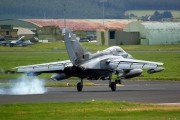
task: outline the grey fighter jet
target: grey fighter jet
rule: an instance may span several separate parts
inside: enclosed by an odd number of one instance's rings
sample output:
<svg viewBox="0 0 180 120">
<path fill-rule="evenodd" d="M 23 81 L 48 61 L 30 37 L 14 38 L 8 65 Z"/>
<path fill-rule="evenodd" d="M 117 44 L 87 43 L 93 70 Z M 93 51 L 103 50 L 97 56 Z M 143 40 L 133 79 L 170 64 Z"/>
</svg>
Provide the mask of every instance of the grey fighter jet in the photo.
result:
<svg viewBox="0 0 180 120">
<path fill-rule="evenodd" d="M 6 39 L 0 43 L 4 46 L 8 46 L 11 47 L 17 46 L 22 47 L 26 46 L 34 44 L 33 43 L 29 41 L 25 41 L 23 38 L 26 36 L 23 36 L 21 37 L 17 40 L 6 40 Z"/>
<path fill-rule="evenodd" d="M 23 66 L 16 67 L 18 73 L 19 72 L 27 73 L 28 76 L 35 76 L 39 75 L 43 73 L 54 73 L 51 77 L 51 79 L 56 80 L 62 80 L 73 76 L 78 77 L 81 79 L 79 83 L 77 83 L 77 89 L 78 91 L 82 91 L 83 85 L 83 79 L 96 78 L 96 79 L 104 77 L 107 77 L 109 81 L 109 86 L 113 92 L 114 91 L 116 90 L 116 85 L 117 83 L 121 83 L 121 78 L 125 79 L 134 77 L 138 76 L 143 73 L 142 72 L 142 68 L 149 69 L 147 72 L 150 74 L 162 71 L 165 69 L 163 67 L 159 67 L 157 66 L 162 66 L 164 64 L 160 62 L 156 62 L 140 60 L 133 59 L 133 57 L 118 46 L 114 46 L 93 54 L 88 51 L 89 50 L 84 49 L 76 38 L 73 34 L 68 28 L 63 28 L 62 33 L 64 36 L 65 44 L 70 60 L 63 61 L 57 62 L 52 62 L 48 63 Z M 112 78 L 112 74 L 117 74 L 117 80 L 114 81 L 110 78 Z"/>
</svg>

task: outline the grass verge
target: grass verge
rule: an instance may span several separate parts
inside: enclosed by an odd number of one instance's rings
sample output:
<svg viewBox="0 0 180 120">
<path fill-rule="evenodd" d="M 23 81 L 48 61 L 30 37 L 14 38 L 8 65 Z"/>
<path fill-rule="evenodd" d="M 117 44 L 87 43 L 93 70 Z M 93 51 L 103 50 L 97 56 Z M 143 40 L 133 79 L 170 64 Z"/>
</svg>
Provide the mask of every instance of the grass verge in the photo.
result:
<svg viewBox="0 0 180 120">
<path fill-rule="evenodd" d="M 68 120 L 90 120 L 94 119 L 99 120 L 117 120 L 121 119 L 126 120 L 176 120 L 180 119 L 180 106 L 157 105 L 151 104 L 129 103 L 125 102 L 103 101 L 98 101 L 94 100 L 93 101 L 81 102 L 50 103 L 40 103 L 22 104 L 18 103 L 5 105 L 1 105 L 0 108 L 0 116 L 1 120 L 33 120 L 31 119 L 39 120 L 43 119 L 44 120 L 51 120 L 55 119 Z"/>
<path fill-rule="evenodd" d="M 0 51 L 3 52 L 8 52 L 12 51 L 13 52 L 17 51 L 22 52 L 28 51 L 29 52 L 36 51 L 34 52 L 39 51 L 55 51 L 66 52 L 66 48 L 64 43 L 58 42 L 54 42 L 52 43 L 38 43 L 34 45 L 25 47 L 10 47 L 0 46 Z M 123 46 L 119 46 L 121 47 L 125 50 L 129 50 L 133 51 L 140 50 L 153 50 L 157 51 L 162 50 L 180 50 L 180 49 L 179 45 L 121 45 Z M 96 44 L 98 43 L 94 43 L 88 42 L 90 43 L 81 43 L 81 44 L 84 48 L 88 48 L 91 51 L 96 51 L 94 52 L 108 48 L 110 46 L 100 46 Z"/>
</svg>

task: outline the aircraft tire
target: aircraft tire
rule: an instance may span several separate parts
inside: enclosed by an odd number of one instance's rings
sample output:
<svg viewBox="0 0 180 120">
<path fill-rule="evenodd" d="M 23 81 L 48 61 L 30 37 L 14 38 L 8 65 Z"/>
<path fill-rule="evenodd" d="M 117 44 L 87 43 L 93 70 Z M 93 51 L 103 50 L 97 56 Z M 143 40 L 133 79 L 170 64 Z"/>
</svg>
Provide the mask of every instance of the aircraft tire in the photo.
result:
<svg viewBox="0 0 180 120">
<path fill-rule="evenodd" d="M 116 91 L 116 83 L 115 82 L 111 82 L 110 86 L 112 91 Z"/>
<path fill-rule="evenodd" d="M 77 89 L 80 93 L 82 90 L 83 86 L 80 81 L 79 83 L 78 81 L 77 85 Z"/>
</svg>

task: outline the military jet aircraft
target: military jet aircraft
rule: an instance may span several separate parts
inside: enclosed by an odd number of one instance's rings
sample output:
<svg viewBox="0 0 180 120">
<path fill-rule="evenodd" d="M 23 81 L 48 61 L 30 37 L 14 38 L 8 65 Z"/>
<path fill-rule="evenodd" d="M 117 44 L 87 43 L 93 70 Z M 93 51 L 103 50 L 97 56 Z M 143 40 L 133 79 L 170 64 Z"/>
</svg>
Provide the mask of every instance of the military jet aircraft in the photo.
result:
<svg viewBox="0 0 180 120">
<path fill-rule="evenodd" d="M 54 73 L 51 77 L 51 79 L 56 80 L 62 80 L 68 78 L 72 76 L 79 77 L 81 80 L 77 84 L 77 89 L 78 91 L 82 91 L 83 87 L 83 79 L 88 78 L 95 78 L 108 77 L 109 81 L 109 86 L 113 92 L 116 90 L 116 84 L 121 82 L 120 80 L 121 78 L 125 78 L 125 79 L 134 77 L 138 76 L 142 73 L 142 69 L 145 68 L 150 70 L 146 71 L 150 74 L 162 71 L 165 69 L 162 67 L 157 67 L 162 65 L 164 64 L 160 62 L 156 62 L 140 60 L 133 59 L 133 57 L 118 46 L 114 46 L 93 54 L 88 51 L 88 50 L 83 48 L 79 42 L 68 28 L 63 28 L 62 33 L 64 36 L 65 44 L 70 60 L 61 61 L 57 62 L 52 62 L 48 63 L 23 66 L 16 67 L 17 71 L 18 72 L 23 73 L 27 73 L 28 76 L 35 76 L 39 75 L 43 73 Z M 112 74 L 117 74 L 117 80 L 114 81 L 110 78 L 112 78 Z"/>
<path fill-rule="evenodd" d="M 26 46 L 28 45 L 24 44 L 23 38 L 25 37 L 23 36 L 21 37 L 17 40 L 13 40 L 9 42 L 8 46 L 12 47 L 17 46 Z"/>
<path fill-rule="evenodd" d="M 24 39 L 22 39 L 26 36 L 23 36 L 21 37 L 17 40 L 6 40 L 6 39 L 0 43 L 4 46 L 8 46 L 11 47 L 18 46 L 22 47 L 26 46 L 34 44 L 33 43 L 29 41 L 24 41 Z"/>
</svg>

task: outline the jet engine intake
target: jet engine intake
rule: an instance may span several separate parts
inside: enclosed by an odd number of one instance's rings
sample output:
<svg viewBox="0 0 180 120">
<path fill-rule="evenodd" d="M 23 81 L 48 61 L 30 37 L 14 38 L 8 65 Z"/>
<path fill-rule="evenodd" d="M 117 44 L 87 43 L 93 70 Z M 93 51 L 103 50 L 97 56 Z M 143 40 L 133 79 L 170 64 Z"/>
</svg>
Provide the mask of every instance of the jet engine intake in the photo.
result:
<svg viewBox="0 0 180 120">
<path fill-rule="evenodd" d="M 163 71 L 165 69 L 162 67 L 158 67 L 160 68 L 150 69 L 146 72 L 150 74 L 151 74 Z"/>
<path fill-rule="evenodd" d="M 52 80 L 58 81 L 69 78 L 70 76 L 65 75 L 67 74 L 61 73 L 54 73 L 51 77 Z"/>
<path fill-rule="evenodd" d="M 140 75 L 141 73 L 142 75 L 142 69 L 134 69 L 126 71 L 122 74 L 118 76 L 120 77 L 118 78 L 125 78 L 126 79 L 135 77 Z"/>
</svg>

